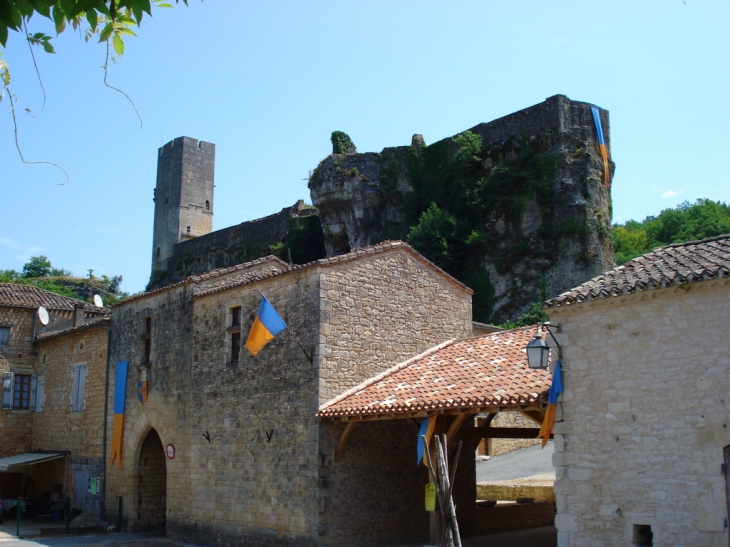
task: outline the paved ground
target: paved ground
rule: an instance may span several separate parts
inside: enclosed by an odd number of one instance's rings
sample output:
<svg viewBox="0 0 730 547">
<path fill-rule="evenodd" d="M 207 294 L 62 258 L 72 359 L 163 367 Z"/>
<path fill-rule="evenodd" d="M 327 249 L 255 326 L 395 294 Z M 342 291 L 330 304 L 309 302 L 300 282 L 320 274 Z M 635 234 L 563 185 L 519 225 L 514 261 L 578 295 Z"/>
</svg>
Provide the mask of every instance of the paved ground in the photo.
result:
<svg viewBox="0 0 730 547">
<path fill-rule="evenodd" d="M 77 536 L 58 538 L 40 538 L 30 539 L 0 538 L 0 547 L 74 547 L 78 546 L 89 547 L 195 547 L 188 544 L 167 540 L 159 534 L 105 534 L 103 535 L 85 537 Z M 552 526 L 516 532 L 497 534 L 470 538 L 466 538 L 463 542 L 464 547 L 557 547 L 556 529 Z M 420 543 L 409 547 L 424 547 Z"/>
<path fill-rule="evenodd" d="M 542 475 L 551 476 L 554 481 L 555 471 L 552 461 L 552 456 L 554 452 L 554 442 L 549 442 L 543 450 L 540 445 L 521 449 L 505 454 L 493 457 L 488 460 L 476 463 L 477 483 L 518 479 Z"/>
</svg>

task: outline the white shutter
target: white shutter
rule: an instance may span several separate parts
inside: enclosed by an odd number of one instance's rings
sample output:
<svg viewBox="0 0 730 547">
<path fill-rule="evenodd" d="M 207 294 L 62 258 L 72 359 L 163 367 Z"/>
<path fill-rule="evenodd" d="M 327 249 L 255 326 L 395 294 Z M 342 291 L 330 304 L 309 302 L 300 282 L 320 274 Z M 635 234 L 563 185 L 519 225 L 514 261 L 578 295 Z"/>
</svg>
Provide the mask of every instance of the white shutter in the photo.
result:
<svg viewBox="0 0 730 547">
<path fill-rule="evenodd" d="M 42 412 L 44 405 L 44 391 L 45 381 L 43 376 L 38 378 L 36 398 L 36 402 L 35 411 L 38 412 Z"/>
<path fill-rule="evenodd" d="M 79 365 L 73 367 L 73 377 L 71 410 L 78 413 L 84 409 L 84 391 L 85 387 L 86 365 Z"/>
<path fill-rule="evenodd" d="M 79 367 L 79 383 L 77 403 L 77 408 L 79 412 L 85 409 L 85 396 L 84 398 L 85 390 L 85 386 L 86 368 L 88 368 L 84 365 Z"/>
<path fill-rule="evenodd" d="M 12 408 L 13 394 L 14 372 L 4 372 L 2 375 L 2 405 L 1 407 L 3 410 Z"/>
<path fill-rule="evenodd" d="M 38 375 L 33 373 L 31 377 L 30 396 L 30 401 L 29 410 L 35 410 L 36 406 L 37 396 L 37 387 Z"/>
</svg>

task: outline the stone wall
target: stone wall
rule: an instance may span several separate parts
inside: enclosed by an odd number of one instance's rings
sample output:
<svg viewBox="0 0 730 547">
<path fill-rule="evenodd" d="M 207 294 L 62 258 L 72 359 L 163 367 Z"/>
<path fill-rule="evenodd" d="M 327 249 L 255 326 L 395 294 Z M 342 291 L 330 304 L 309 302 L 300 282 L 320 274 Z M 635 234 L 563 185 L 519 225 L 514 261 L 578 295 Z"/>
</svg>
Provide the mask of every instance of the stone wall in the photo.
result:
<svg viewBox="0 0 730 547">
<path fill-rule="evenodd" d="M 166 264 L 167 275 L 154 286 L 161 286 L 180 281 L 189 275 L 201 274 L 216 268 L 229 267 L 271 254 L 270 245 L 286 241 L 291 222 L 301 217 L 316 215 L 316 209 L 305 206 L 303 201 L 299 200 L 295 205 L 283 209 L 278 213 L 219 230 L 175 244 L 171 255 Z"/>
<path fill-rule="evenodd" d="M 188 496 L 189 514 L 186 519 L 171 519 L 167 529 L 175 537 L 221 545 L 309 545 L 317 541 L 317 513 L 316 496 L 318 481 L 316 374 L 313 366 L 298 343 L 311 355 L 316 340 L 318 297 L 318 275 L 313 269 L 305 269 L 205 296 L 195 298 L 192 353 L 190 417 Z M 260 289 L 289 326 L 254 357 L 243 347 L 239 360 L 232 358 L 230 351 L 231 308 L 240 307 L 243 313 L 241 329 L 243 343 L 260 304 Z"/>
<path fill-rule="evenodd" d="M 70 451 L 71 458 L 101 458 L 102 446 L 107 337 L 107 331 L 100 327 L 93 327 L 82 331 L 39 341 L 37 345 L 38 359 L 36 370 L 39 382 L 44 381 L 44 393 L 43 410 L 33 414 L 33 449 Z M 71 411 L 74 366 L 86 366 L 83 411 Z"/>
<path fill-rule="evenodd" d="M 111 344 L 107 453 L 111 456 L 116 376 L 116 362 L 129 361 L 126 391 L 126 407 L 123 442 L 123 469 L 119 469 L 117 463 L 107 463 L 106 506 L 116 509 L 118 496 L 123 496 L 123 525 L 128 529 L 140 528 L 139 497 L 139 469 L 142 444 L 152 429 L 156 431 L 165 447 L 170 443 L 178 448 L 175 458 L 167 463 L 167 522 L 189 518 L 190 509 L 188 433 L 189 428 L 192 303 L 190 299 L 191 285 L 183 285 L 129 301 L 113 308 L 111 321 L 113 332 Z M 146 317 L 151 318 L 151 353 L 149 366 L 141 366 L 144 359 L 144 335 Z M 145 375 L 148 382 L 148 400 L 143 406 L 138 397 L 137 384 Z"/>
<path fill-rule="evenodd" d="M 477 483 L 477 499 L 484 500 L 502 500 L 513 501 L 522 498 L 532 498 L 538 501 L 546 501 L 551 503 L 555 502 L 554 490 L 553 485 L 517 484 L 513 481 L 500 481 L 489 483 Z"/>
<path fill-rule="evenodd" d="M 636 526 L 651 526 L 654 546 L 698 545 L 724 547 L 728 542 L 726 485 L 722 471 L 723 447 L 730 445 L 730 399 L 727 392 L 730 368 L 724 325 L 730 320 L 730 282 L 725 279 L 665 288 L 549 310 L 553 322 L 561 326 L 560 342 L 564 353 L 563 367 L 564 393 L 556 416 L 554 461 L 557 475 L 555 490 L 558 513 L 556 520 L 560 546 L 631 546 Z"/>
<path fill-rule="evenodd" d="M 484 439 L 479 443 L 478 453 L 491 456 L 496 456 L 510 452 L 521 448 L 525 448 L 540 443 L 540 439 Z M 497 414 L 491 423 L 491 427 L 515 427 L 532 428 L 539 427 L 534 421 L 517 412 L 503 412 Z"/>
<path fill-rule="evenodd" d="M 373 256 L 365 260 L 357 260 L 322 270 L 320 285 L 321 307 L 318 314 L 321 327 L 317 350 L 320 388 L 319 403 L 323 404 L 338 395 L 389 368 L 447 340 L 471 337 L 471 291 L 408 251 L 402 250 Z"/>
<path fill-rule="evenodd" d="M 21 374 L 31 374 L 35 372 L 34 367 L 35 358 L 31 354 L 33 350 L 32 340 L 33 334 L 33 317 L 35 310 L 0 306 L 0 325 L 10 326 L 10 339 L 7 347 L 0 347 L 0 372 L 13 372 Z M 30 450 L 32 443 L 31 438 L 33 411 L 29 410 L 0 410 L 0 457 L 10 456 Z"/>
</svg>

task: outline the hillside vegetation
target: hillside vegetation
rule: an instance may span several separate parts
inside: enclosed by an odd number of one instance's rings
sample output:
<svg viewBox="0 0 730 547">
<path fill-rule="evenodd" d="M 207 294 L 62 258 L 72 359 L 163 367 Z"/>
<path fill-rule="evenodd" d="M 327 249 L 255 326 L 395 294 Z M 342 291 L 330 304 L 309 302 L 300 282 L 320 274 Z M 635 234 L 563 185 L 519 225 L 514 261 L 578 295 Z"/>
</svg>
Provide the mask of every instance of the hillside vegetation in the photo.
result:
<svg viewBox="0 0 730 547">
<path fill-rule="evenodd" d="M 102 297 L 105 307 L 117 301 L 129 295 L 121 290 L 122 276 L 114 276 L 110 278 L 105 275 L 98 277 L 94 276 L 92 268 L 88 270 L 88 278 L 73 277 L 70 271 L 60 268 L 54 268 L 48 258 L 42 255 L 33 257 L 24 265 L 21 272 L 14 270 L 0 270 L 0 282 L 8 282 L 35 286 L 60 295 L 93 303 L 93 295 L 98 294 Z"/>
<path fill-rule="evenodd" d="M 676 207 L 663 210 L 658 216 L 648 216 L 642 221 L 630 220 L 622 224 L 613 224 L 612 239 L 616 257 L 616 263 L 620 265 L 655 248 L 671 244 L 702 239 L 730 233 L 730 207 L 725 203 L 708 199 L 698 199 L 695 203 L 683 202 Z"/>
</svg>

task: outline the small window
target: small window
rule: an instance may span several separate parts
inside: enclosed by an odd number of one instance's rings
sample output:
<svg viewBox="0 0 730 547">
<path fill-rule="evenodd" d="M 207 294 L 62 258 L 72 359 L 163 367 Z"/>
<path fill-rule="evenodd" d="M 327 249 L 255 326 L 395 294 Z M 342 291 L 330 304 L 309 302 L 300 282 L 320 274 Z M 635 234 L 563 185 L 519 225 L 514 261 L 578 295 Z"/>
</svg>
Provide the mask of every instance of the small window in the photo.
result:
<svg viewBox="0 0 730 547">
<path fill-rule="evenodd" d="M 9 345 L 10 333 L 10 327 L 6 326 L 0 326 L 0 347 L 6 347 Z"/>
<path fill-rule="evenodd" d="M 72 398 L 71 405 L 71 412 L 80 412 L 84 410 L 84 395 L 85 387 L 86 365 L 78 365 L 73 368 Z"/>
<path fill-rule="evenodd" d="M 235 363 L 239 361 L 239 358 L 241 346 L 240 342 L 241 338 L 241 332 L 236 332 L 231 334 L 231 362 Z"/>
<path fill-rule="evenodd" d="M 189 235 L 191 232 L 191 230 L 190 226 L 187 226 L 186 231 L 187 234 Z"/>
<path fill-rule="evenodd" d="M 234 326 L 239 326 L 240 328 L 241 322 L 241 308 L 240 306 L 231 309 L 231 326 L 236 327 Z"/>
<path fill-rule="evenodd" d="M 210 210 L 210 204 L 209 200 L 206 200 L 205 203 L 205 210 L 208 211 Z"/>
<path fill-rule="evenodd" d="M 159 259 L 160 257 L 160 255 L 161 251 L 159 246 L 156 250 L 156 258 Z"/>
<path fill-rule="evenodd" d="M 163 203 L 168 204 L 169 202 L 169 197 L 165 197 L 165 202 Z"/>
<path fill-rule="evenodd" d="M 239 305 L 235 307 L 229 308 L 230 318 L 230 324 L 227 330 L 229 338 L 229 362 L 234 363 L 239 363 L 241 347 L 241 331 L 242 309 Z"/>
<path fill-rule="evenodd" d="M 152 321 L 152 317 L 145 317 L 143 320 L 143 333 L 142 337 L 143 343 L 143 364 L 149 364 L 151 360 L 151 343 Z"/>
<path fill-rule="evenodd" d="M 653 546 L 653 533 L 651 525 L 643 524 L 634 524 L 633 527 L 633 545 L 639 547 L 649 547 Z"/>
</svg>

